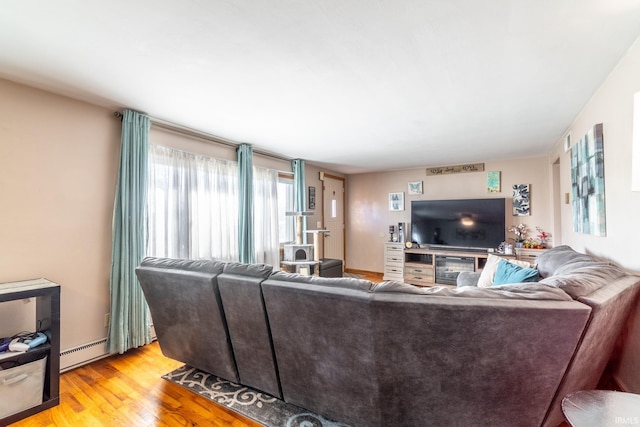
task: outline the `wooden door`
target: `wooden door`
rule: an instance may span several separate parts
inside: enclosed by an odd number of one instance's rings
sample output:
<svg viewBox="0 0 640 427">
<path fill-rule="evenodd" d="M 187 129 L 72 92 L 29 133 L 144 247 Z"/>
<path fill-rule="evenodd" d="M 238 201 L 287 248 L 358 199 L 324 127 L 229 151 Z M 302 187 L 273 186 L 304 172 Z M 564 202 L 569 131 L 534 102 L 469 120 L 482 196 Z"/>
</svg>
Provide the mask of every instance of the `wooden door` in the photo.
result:
<svg viewBox="0 0 640 427">
<path fill-rule="evenodd" d="M 338 259 L 342 260 L 344 266 L 345 256 L 345 190 L 344 192 L 345 182 L 344 178 L 324 174 L 323 189 L 323 227 L 330 232 L 324 234 L 324 258 Z"/>
</svg>

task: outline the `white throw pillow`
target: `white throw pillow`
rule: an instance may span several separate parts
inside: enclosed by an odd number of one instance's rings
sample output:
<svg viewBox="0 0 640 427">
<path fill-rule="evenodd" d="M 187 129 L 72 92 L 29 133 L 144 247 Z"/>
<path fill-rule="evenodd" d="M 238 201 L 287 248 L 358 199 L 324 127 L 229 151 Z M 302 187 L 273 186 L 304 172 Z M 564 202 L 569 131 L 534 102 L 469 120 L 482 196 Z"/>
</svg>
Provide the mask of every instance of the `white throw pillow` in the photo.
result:
<svg viewBox="0 0 640 427">
<path fill-rule="evenodd" d="M 494 278 L 498 264 L 501 259 L 504 259 L 509 262 L 524 268 L 530 268 L 531 266 L 529 262 L 512 259 L 504 258 L 491 254 L 489 254 L 485 265 L 480 275 L 477 285 L 479 287 L 483 287 L 485 288 L 492 287 Z"/>
</svg>

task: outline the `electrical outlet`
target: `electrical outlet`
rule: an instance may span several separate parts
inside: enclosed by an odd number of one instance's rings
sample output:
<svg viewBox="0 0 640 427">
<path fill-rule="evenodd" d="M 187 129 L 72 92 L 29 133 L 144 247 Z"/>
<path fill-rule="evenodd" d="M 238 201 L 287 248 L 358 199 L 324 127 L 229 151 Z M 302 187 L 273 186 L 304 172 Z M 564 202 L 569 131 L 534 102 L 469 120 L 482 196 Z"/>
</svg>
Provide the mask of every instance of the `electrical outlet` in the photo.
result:
<svg viewBox="0 0 640 427">
<path fill-rule="evenodd" d="M 106 313 L 104 316 L 104 326 L 106 329 L 109 325 L 110 317 L 110 313 Z"/>
</svg>

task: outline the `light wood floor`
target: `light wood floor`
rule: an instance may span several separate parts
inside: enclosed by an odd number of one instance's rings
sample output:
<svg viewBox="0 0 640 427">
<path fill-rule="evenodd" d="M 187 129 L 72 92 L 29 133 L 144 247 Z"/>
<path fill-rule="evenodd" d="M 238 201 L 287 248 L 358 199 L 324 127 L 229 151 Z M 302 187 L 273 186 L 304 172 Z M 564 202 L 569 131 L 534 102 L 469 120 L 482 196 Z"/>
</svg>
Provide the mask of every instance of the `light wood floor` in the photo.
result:
<svg viewBox="0 0 640 427">
<path fill-rule="evenodd" d="M 206 426 L 259 427 L 259 424 L 224 408 L 179 386 L 162 379 L 161 376 L 181 366 L 182 363 L 164 357 L 156 342 L 145 347 L 129 351 L 123 355 L 115 355 L 62 374 L 60 381 L 60 405 L 13 424 L 10 427 L 34 427 L 59 426 L 78 427 L 101 426 L 135 427 L 144 426 Z"/>
</svg>

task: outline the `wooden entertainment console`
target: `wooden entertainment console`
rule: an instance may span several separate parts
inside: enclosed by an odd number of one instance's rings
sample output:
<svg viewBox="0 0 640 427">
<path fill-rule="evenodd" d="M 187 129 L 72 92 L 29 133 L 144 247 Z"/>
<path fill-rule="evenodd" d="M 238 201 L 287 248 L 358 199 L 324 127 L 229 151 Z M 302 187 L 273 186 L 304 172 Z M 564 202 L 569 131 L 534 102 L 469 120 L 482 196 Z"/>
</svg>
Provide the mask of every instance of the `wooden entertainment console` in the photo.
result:
<svg viewBox="0 0 640 427">
<path fill-rule="evenodd" d="M 485 265 L 490 252 L 422 248 L 414 248 L 406 249 L 402 243 L 396 242 L 386 242 L 384 249 L 384 280 L 396 280 L 418 286 L 428 286 L 441 285 L 456 286 L 457 275 L 463 271 L 481 271 Z M 516 249 L 516 255 L 492 254 L 507 258 L 515 258 L 524 260 L 534 263 L 537 256 L 545 250 L 521 249 Z"/>
</svg>

